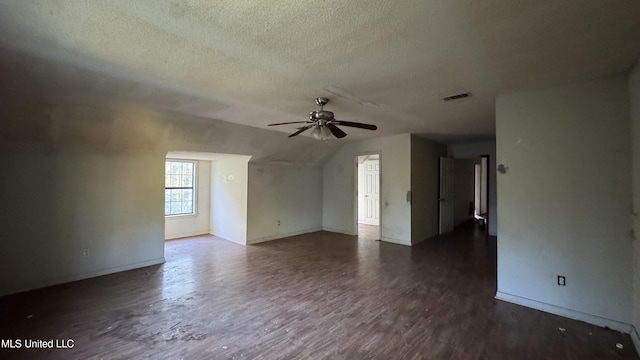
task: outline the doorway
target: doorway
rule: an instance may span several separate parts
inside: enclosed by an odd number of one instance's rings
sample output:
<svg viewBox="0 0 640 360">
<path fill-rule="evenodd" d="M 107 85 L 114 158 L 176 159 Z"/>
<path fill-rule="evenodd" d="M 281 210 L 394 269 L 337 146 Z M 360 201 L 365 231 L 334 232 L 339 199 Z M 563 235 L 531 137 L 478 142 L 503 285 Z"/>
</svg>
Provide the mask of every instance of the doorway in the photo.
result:
<svg viewBox="0 0 640 360">
<path fill-rule="evenodd" d="M 488 170 L 489 158 L 488 154 L 480 157 L 479 162 L 475 164 L 474 175 L 474 206 L 473 217 L 479 224 L 485 227 L 485 231 L 488 232 L 489 196 L 489 174 Z"/>
<path fill-rule="evenodd" d="M 214 153 L 177 151 L 169 151 L 166 156 L 165 179 L 165 240 L 209 234 L 241 244 L 246 244 L 248 162 L 251 156 Z"/>
<path fill-rule="evenodd" d="M 440 234 L 449 232 L 468 221 L 473 220 L 484 227 L 485 232 L 488 232 L 489 205 L 489 155 L 483 155 L 477 158 L 461 159 L 440 158 L 440 194 L 439 198 Z"/>
<path fill-rule="evenodd" d="M 371 237 L 380 240 L 380 155 L 376 153 L 374 154 L 360 155 L 356 157 L 357 171 L 356 170 L 357 198 L 357 232 L 359 236 Z"/>
<path fill-rule="evenodd" d="M 438 231 L 440 235 L 450 232 L 454 230 L 454 204 L 455 190 L 454 186 L 455 176 L 455 160 L 451 158 L 441 157 L 439 161 L 439 193 L 438 197 L 439 229 Z"/>
</svg>

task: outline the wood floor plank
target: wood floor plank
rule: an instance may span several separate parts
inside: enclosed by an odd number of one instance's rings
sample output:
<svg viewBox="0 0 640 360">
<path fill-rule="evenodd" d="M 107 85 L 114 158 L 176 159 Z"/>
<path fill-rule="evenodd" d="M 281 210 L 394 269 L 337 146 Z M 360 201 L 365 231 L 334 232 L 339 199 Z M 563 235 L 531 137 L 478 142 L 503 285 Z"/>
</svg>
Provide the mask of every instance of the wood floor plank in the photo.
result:
<svg viewBox="0 0 640 360">
<path fill-rule="evenodd" d="M 486 238 L 483 231 L 473 226 L 425 242 L 412 248 L 380 242 L 378 228 L 362 226 L 359 237 L 323 232 L 308 234 L 246 247 L 210 235 L 166 242 L 166 264 L 149 267 L 0 298 L 0 339 L 74 339 L 72 349 L 0 349 L 1 359 L 626 359 L 639 359 L 628 335 L 496 300 L 496 259 L 495 238 Z M 616 342 L 625 346 L 622 350 L 616 348 Z"/>
</svg>

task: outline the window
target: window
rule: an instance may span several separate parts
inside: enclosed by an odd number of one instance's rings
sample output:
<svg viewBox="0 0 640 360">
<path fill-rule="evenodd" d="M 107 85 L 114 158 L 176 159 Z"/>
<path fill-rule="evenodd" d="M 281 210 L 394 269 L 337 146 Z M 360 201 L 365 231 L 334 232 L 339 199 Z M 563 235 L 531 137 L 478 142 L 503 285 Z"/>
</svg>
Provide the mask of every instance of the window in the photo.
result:
<svg viewBox="0 0 640 360">
<path fill-rule="evenodd" d="M 165 216 L 176 215 L 195 214 L 195 204 L 194 202 L 195 190 L 194 182 L 196 166 L 195 162 L 187 161 L 167 160 L 165 167 Z"/>
</svg>

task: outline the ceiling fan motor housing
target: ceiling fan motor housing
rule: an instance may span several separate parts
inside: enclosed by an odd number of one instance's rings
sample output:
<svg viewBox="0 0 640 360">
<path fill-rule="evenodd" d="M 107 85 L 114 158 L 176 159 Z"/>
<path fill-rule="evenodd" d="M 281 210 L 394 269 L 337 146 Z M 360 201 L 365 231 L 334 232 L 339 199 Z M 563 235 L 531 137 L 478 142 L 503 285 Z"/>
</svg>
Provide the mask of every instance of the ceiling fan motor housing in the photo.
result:
<svg viewBox="0 0 640 360">
<path fill-rule="evenodd" d="M 315 111 L 311 112 L 310 117 L 311 120 L 324 120 L 329 121 L 334 119 L 334 113 L 330 111 L 320 110 L 322 111 Z"/>
</svg>

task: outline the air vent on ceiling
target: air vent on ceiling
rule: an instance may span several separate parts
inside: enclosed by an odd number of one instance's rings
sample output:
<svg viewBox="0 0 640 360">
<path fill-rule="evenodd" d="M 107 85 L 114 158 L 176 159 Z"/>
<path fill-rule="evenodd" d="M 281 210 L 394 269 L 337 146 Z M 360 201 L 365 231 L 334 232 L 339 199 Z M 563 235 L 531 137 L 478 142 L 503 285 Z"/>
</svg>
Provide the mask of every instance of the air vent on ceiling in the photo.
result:
<svg viewBox="0 0 640 360">
<path fill-rule="evenodd" d="M 444 101 L 448 101 L 455 100 L 468 97 L 470 96 L 470 93 L 468 92 L 464 93 L 462 93 L 449 96 L 443 98 Z"/>
</svg>

